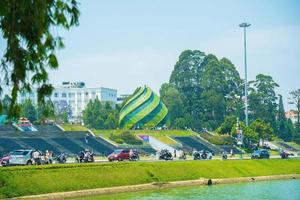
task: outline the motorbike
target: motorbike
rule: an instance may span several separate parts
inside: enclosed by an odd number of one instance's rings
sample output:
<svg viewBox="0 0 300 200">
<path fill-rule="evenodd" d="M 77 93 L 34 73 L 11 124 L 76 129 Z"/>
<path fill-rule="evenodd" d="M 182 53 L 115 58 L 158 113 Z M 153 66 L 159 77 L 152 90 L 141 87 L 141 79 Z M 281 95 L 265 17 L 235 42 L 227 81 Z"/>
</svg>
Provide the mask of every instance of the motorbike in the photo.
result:
<svg viewBox="0 0 300 200">
<path fill-rule="evenodd" d="M 76 161 L 79 163 L 80 163 L 94 162 L 95 161 L 94 158 L 94 153 L 89 151 L 84 151 L 86 152 L 81 151 L 76 157 Z"/>
<path fill-rule="evenodd" d="M 207 151 L 203 150 L 201 151 L 195 151 L 193 154 L 193 156 L 194 160 L 207 159 L 212 159 L 213 154 Z"/>
<path fill-rule="evenodd" d="M 139 160 L 139 156 L 137 152 L 132 153 L 134 154 L 129 158 L 129 161 L 138 161 Z"/>
<path fill-rule="evenodd" d="M 228 158 L 228 157 L 226 153 L 222 153 L 222 159 L 225 160 Z"/>
<path fill-rule="evenodd" d="M 284 151 L 280 154 L 280 155 L 282 159 L 288 159 L 288 158 L 290 154 Z"/>
<path fill-rule="evenodd" d="M 56 157 L 56 161 L 61 164 L 62 164 L 66 163 L 67 159 L 67 155 L 63 153 L 62 153 Z"/>
<path fill-rule="evenodd" d="M 184 151 L 179 157 L 180 160 L 186 160 L 187 156 L 186 158 L 186 153 Z"/>
<path fill-rule="evenodd" d="M 171 153 L 166 149 L 162 150 L 161 151 L 159 157 L 160 160 L 173 160 L 173 157 Z"/>
</svg>

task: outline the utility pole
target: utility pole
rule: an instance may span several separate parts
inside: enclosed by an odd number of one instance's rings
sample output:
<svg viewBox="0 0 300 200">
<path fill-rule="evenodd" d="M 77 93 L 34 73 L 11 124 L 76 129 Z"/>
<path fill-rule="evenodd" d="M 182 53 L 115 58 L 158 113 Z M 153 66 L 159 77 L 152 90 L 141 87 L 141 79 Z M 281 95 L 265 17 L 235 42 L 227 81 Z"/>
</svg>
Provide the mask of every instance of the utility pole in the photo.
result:
<svg viewBox="0 0 300 200">
<path fill-rule="evenodd" d="M 248 126 L 248 87 L 247 82 L 248 84 L 247 79 L 247 63 L 246 46 L 246 28 L 250 26 L 252 24 L 246 23 L 242 23 L 238 25 L 240 26 L 239 27 L 243 28 L 244 30 L 244 58 L 245 74 L 245 89 L 244 87 L 245 93 L 245 118 L 246 126 Z"/>
</svg>

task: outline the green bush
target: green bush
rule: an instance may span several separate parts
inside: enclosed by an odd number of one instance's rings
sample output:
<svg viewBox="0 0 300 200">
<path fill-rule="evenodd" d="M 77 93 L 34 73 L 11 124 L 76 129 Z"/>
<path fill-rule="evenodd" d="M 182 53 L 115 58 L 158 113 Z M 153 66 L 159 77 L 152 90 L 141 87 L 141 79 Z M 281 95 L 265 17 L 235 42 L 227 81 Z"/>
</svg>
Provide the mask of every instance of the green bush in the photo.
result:
<svg viewBox="0 0 300 200">
<path fill-rule="evenodd" d="M 123 132 L 119 134 L 115 134 L 111 133 L 109 139 L 110 139 L 117 143 L 122 144 L 124 143 L 132 145 L 141 145 L 143 144 L 142 140 L 138 139 L 134 134 L 129 132 L 130 131 L 127 131 Z"/>
<path fill-rule="evenodd" d="M 234 144 L 234 140 L 231 136 L 227 135 L 221 135 L 217 134 L 215 135 L 211 135 L 207 133 L 202 133 L 201 136 L 208 141 L 213 144 L 218 145 L 230 145 Z"/>
<path fill-rule="evenodd" d="M 123 139 L 119 138 L 116 138 L 114 141 L 119 144 L 123 144 L 124 143 Z"/>
</svg>

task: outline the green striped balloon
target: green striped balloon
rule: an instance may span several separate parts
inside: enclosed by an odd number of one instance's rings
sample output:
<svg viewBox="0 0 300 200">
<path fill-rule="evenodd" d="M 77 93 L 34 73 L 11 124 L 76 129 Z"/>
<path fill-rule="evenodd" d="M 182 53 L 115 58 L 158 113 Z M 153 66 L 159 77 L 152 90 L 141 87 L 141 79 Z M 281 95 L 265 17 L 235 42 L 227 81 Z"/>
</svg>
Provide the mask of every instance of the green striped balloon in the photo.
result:
<svg viewBox="0 0 300 200">
<path fill-rule="evenodd" d="M 119 121 L 120 127 L 125 129 L 140 128 L 146 128 L 163 127 L 169 123 L 169 117 L 167 108 L 156 94 L 148 87 L 144 86 L 137 89 L 130 99 L 128 99 L 122 108 L 120 112 Z"/>
</svg>

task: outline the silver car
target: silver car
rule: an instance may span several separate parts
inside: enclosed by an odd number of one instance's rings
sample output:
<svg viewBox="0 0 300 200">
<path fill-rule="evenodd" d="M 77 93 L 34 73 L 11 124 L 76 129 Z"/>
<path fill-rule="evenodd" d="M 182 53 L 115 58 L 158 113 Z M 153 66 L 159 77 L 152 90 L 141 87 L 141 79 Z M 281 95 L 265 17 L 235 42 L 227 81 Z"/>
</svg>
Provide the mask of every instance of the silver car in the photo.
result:
<svg viewBox="0 0 300 200">
<path fill-rule="evenodd" d="M 15 150 L 10 153 L 9 165 L 31 165 L 35 162 L 34 161 L 32 157 L 32 153 L 36 150 Z"/>
</svg>

